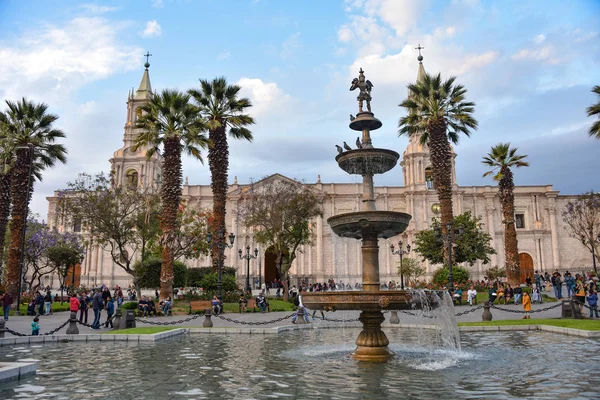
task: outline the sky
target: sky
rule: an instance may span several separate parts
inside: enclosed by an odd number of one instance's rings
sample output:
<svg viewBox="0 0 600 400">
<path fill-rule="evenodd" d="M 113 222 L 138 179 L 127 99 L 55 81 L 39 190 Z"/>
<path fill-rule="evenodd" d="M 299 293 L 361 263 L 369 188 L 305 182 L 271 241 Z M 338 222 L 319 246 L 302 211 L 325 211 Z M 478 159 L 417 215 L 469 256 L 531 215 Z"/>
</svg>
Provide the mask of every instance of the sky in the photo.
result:
<svg viewBox="0 0 600 400">
<path fill-rule="evenodd" d="M 287 1 L 267 0 L 126 0 L 95 2 L 56 0 L 0 0 L 0 99 L 18 100 L 22 97 L 49 104 L 49 111 L 60 117 L 55 126 L 65 131 L 68 163 L 46 171 L 42 181 L 35 186 L 31 209 L 45 219 L 47 212 L 46 197 L 75 179 L 80 172 L 94 173 L 109 170 L 109 158 L 122 144 L 128 90 L 140 84 L 146 52 L 150 50 L 150 77 L 154 91 L 172 87 L 183 91 L 199 87 L 198 80 L 225 76 L 229 83 L 242 86 L 242 95 L 251 98 L 254 142 L 230 141 L 230 182 L 246 183 L 276 173 L 314 184 L 319 174 L 323 182 L 360 182 L 362 178 L 348 175 L 335 164 L 335 144 L 354 143 L 357 133 L 348 129 L 349 115 L 357 112 L 356 92 L 349 92 L 350 83 L 361 67 L 374 85 L 372 108 L 384 127 L 372 133 L 374 146 L 403 152 L 409 140 L 397 136 L 397 123 L 406 111 L 397 105 L 407 96 L 406 85 L 416 80 L 418 64 L 416 47 L 421 44 L 425 71 L 454 77 L 468 89 L 467 100 L 476 102 L 475 115 L 480 128 L 455 146 L 457 179 L 460 186 L 494 185 L 480 160 L 497 142 L 509 142 L 527 156 L 531 166 L 514 171 L 516 185 L 552 185 L 566 195 L 600 189 L 600 175 L 597 171 L 600 143 L 586 134 L 593 120 L 586 115 L 585 108 L 599 100 L 590 90 L 600 83 L 600 1 L 592 0 L 553 1 L 413 0 L 326 0 Z M 191 184 L 210 184 L 208 164 L 184 158 L 184 174 Z M 374 179 L 377 186 L 403 185 L 400 166 Z"/>
</svg>

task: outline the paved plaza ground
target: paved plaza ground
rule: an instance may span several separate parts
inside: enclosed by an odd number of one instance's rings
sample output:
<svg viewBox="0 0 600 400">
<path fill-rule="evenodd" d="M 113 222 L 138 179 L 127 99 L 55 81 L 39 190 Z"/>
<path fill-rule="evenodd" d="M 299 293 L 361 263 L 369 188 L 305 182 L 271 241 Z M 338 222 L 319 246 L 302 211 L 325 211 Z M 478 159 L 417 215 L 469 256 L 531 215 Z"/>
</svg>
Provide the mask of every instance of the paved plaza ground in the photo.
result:
<svg viewBox="0 0 600 400">
<path fill-rule="evenodd" d="M 251 322 L 263 322 L 275 320 L 293 314 L 289 312 L 280 312 L 260 313 L 227 313 L 222 315 L 228 318 L 238 321 Z M 48 316 L 41 316 L 39 323 L 41 328 L 40 333 L 48 332 L 64 323 L 69 317 L 69 312 L 57 312 Z M 33 316 L 11 316 L 6 324 L 7 327 L 18 332 L 27 334 L 31 334 L 31 323 Z M 326 317 L 342 320 L 346 320 L 358 318 L 360 311 L 325 312 Z M 557 307 L 550 310 L 532 313 L 532 320 L 546 318 L 561 318 L 561 308 Z M 492 309 L 493 320 L 503 320 L 520 319 L 522 314 Z M 479 309 L 473 312 L 456 317 L 456 322 L 474 322 L 481 321 L 483 309 Z M 177 315 L 165 317 L 149 317 L 140 319 L 154 322 L 166 322 L 177 321 L 189 318 L 191 315 Z M 212 317 L 214 327 L 239 327 L 247 325 L 227 321 L 216 317 Z M 189 321 L 174 325 L 182 327 L 202 327 L 205 318 L 201 315 L 197 318 Z M 400 323 L 405 324 L 421 323 L 421 318 L 399 312 Z M 280 326 L 291 325 L 291 319 L 282 320 L 262 326 L 267 328 Z M 96 334 L 99 333 L 79 324 L 80 334 Z M 507 309 L 522 311 L 522 305 L 514 305 L 510 304 L 498 306 Z M 533 311 L 557 304 L 548 302 L 543 304 L 532 305 Z M 455 314 L 467 311 L 474 307 L 468 306 L 455 307 Z M 338 322 L 326 322 L 316 319 L 313 324 L 341 324 Z M 89 325 L 93 322 L 93 311 L 89 309 L 88 318 Z M 137 327 L 154 326 L 139 321 Z M 102 323 L 106 320 L 106 313 L 103 312 L 101 318 Z M 108 328 L 103 328 L 99 332 L 109 332 Z M 57 332 L 65 334 L 66 327 Z M 385 317 L 388 323 L 390 316 L 388 312 Z M 321 315 L 317 311 L 317 316 Z"/>
</svg>

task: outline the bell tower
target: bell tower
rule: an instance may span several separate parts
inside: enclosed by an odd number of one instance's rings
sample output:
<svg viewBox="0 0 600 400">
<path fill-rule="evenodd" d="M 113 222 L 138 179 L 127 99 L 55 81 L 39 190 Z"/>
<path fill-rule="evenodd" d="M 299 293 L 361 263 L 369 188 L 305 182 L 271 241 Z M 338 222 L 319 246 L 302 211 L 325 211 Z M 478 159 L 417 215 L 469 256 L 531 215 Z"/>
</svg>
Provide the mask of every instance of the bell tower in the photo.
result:
<svg viewBox="0 0 600 400">
<path fill-rule="evenodd" d="M 145 69 L 137 91 L 131 90 L 128 95 L 127 104 L 127 116 L 124 128 L 123 146 L 115 152 L 110 160 L 112 173 L 114 178 L 114 184 L 118 186 L 125 185 L 132 187 L 149 188 L 160 185 L 160 174 L 162 159 L 156 152 L 149 160 L 146 155 L 148 148 L 142 147 L 138 149 L 134 152 L 132 149 L 135 139 L 143 130 L 136 127 L 136 122 L 142 111 L 140 107 L 148 102 L 152 96 L 152 92 L 149 75 L 149 70 L 150 64 L 148 58 L 152 55 L 147 52 L 146 57 Z"/>
<path fill-rule="evenodd" d="M 410 187 L 416 190 L 434 190 L 433 179 L 433 172 L 430 159 L 430 153 L 427 143 L 421 144 L 422 135 L 418 133 L 410 136 L 408 145 L 403 153 L 401 164 L 403 175 L 403 186 Z M 423 58 L 420 51 L 424 48 L 419 45 L 417 48 L 419 52 L 417 59 L 419 63 L 417 77 L 416 81 L 417 83 L 423 79 L 426 73 L 422 62 Z M 456 185 L 455 159 L 456 155 L 452 149 L 452 184 Z M 409 91 L 408 95 L 409 99 L 413 94 Z"/>
</svg>

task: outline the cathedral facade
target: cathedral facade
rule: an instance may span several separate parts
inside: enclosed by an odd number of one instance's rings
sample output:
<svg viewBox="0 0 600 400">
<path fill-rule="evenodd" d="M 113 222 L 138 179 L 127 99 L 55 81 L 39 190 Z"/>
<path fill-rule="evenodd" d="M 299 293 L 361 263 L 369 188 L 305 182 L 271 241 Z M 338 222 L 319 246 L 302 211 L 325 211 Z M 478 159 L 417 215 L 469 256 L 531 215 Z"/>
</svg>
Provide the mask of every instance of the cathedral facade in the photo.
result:
<svg viewBox="0 0 600 400">
<path fill-rule="evenodd" d="M 560 216 L 562 210 L 574 196 L 563 196 L 550 185 L 515 187 L 515 216 L 523 280 L 526 275 L 533 276 L 533 271 L 582 270 L 590 263 L 590 254 L 577 240 L 570 237 Z M 324 282 L 331 278 L 351 284 L 362 281 L 360 241 L 339 238 L 333 234 L 326 221 L 332 215 L 362 210 L 362 183 L 323 183 L 319 177 L 314 183 L 305 183 L 323 202 L 324 216 L 313 221 L 314 241 L 312 246 L 301 247 L 290 271 L 291 283 L 306 282 Z M 400 162 L 405 186 L 375 186 L 376 209 L 409 213 L 413 217 L 406 231 L 397 237 L 379 241 L 380 276 L 382 282 L 399 281 L 397 270 L 399 258 L 391 253 L 390 246 L 400 240 L 405 244 L 412 244 L 417 233 L 430 227 L 432 218 L 439 212 L 438 198 L 433 186 L 428 147 L 420 143 L 418 135 L 410 138 Z M 138 90 L 129 94 L 127 102 L 127 118 L 124 129 L 123 146 L 114 152 L 110 162 L 115 184 L 148 187 L 160 185 L 161 157 L 155 154 L 148 160 L 145 150 L 132 151 L 133 140 L 139 132 L 135 125 L 140 106 L 147 102 L 152 92 L 147 63 Z M 497 251 L 487 266 L 479 262 L 472 266 L 465 265 L 474 279 L 482 278 L 490 266 L 504 266 L 504 230 L 497 186 L 461 186 L 457 183 L 453 159 L 452 167 L 454 215 L 469 212 L 482 218 L 484 229 L 492 238 L 491 244 Z M 246 260 L 239 259 L 238 250 L 249 246 L 259 250 L 257 259 L 250 261 L 250 282 L 271 281 L 277 277 L 274 255 L 266 248 L 261 248 L 254 242 L 252 231 L 246 229 L 236 217 L 236 207 L 242 193 L 249 184 L 239 184 L 236 177 L 229 187 L 226 218 L 227 230 L 237 236 L 233 248 L 225 250 L 225 265 L 235 267 L 241 285 L 246 279 Z M 131 281 L 130 276 L 114 263 L 109 252 L 98 246 L 88 248 L 81 266 L 80 283 L 88 287 L 102 284 L 127 286 Z M 212 191 L 210 185 L 189 185 L 186 178 L 181 198 L 189 206 L 201 209 L 212 209 Z M 76 230 L 80 227 L 65 226 L 56 210 L 58 195 L 57 191 L 53 197 L 49 197 L 48 222 L 50 227 L 62 230 Z M 182 260 L 189 267 L 205 267 L 211 264 L 208 256 L 190 260 Z M 423 262 L 428 279 L 439 266 Z M 258 185 L 269 180 L 290 180 L 284 176 L 275 174 L 253 185 Z M 424 72 L 423 64 L 419 62 L 417 80 Z M 54 284 L 54 279 L 50 276 L 44 284 Z M 419 258 L 415 253 L 404 256 Z"/>
</svg>

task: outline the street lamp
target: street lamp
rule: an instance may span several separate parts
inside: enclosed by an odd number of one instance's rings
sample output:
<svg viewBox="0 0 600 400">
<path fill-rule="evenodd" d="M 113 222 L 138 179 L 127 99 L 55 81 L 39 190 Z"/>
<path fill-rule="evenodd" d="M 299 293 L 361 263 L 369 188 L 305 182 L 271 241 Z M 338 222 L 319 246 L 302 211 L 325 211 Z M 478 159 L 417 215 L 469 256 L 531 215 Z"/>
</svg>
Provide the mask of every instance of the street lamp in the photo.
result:
<svg viewBox="0 0 600 400">
<path fill-rule="evenodd" d="M 403 256 L 409 254 L 411 248 L 410 244 L 407 244 L 406 249 L 405 251 L 403 248 L 403 242 L 399 240 L 398 245 L 398 250 L 394 251 L 394 245 L 392 244 L 390 245 L 390 249 L 392 254 L 396 254 L 400 256 L 400 273 L 401 285 L 401 289 L 404 290 L 403 268 Z"/>
<path fill-rule="evenodd" d="M 258 257 L 258 250 L 256 247 L 254 250 L 254 255 L 250 255 L 250 247 L 248 244 L 246 247 L 246 253 L 244 256 L 242 249 L 238 249 L 239 258 L 242 259 L 246 259 L 247 263 L 246 285 L 246 291 L 251 293 L 251 289 L 249 277 L 250 269 L 250 260 Z"/>
<path fill-rule="evenodd" d="M 596 254 L 595 256 L 595 244 L 593 238 L 591 241 L 591 249 L 593 261 L 593 267 L 594 271 L 596 274 L 597 276 Z M 595 241 L 599 243 L 600 243 L 600 234 L 598 234 Z"/>
<path fill-rule="evenodd" d="M 452 292 L 454 290 L 453 279 L 453 262 L 452 258 L 453 254 L 454 228 L 453 222 L 446 223 L 447 233 L 444 239 L 441 230 L 441 229 L 438 225 L 435 229 L 436 237 L 446 240 L 447 245 L 448 257 L 448 280 L 447 289 Z M 459 225 L 458 230 L 459 237 L 463 235 L 464 229 L 462 225 Z"/>
<path fill-rule="evenodd" d="M 206 238 L 209 245 L 215 240 L 218 251 L 218 273 L 217 292 L 217 296 L 220 302 L 222 302 L 222 276 L 224 249 L 227 248 L 232 248 L 235 240 L 235 235 L 231 232 L 228 237 L 230 244 L 227 243 L 225 236 L 225 229 L 218 229 L 216 238 L 214 238 L 211 232 L 208 233 Z"/>
<path fill-rule="evenodd" d="M 15 150 L 29 150 L 29 163 L 27 180 L 26 195 L 26 199 L 25 218 L 22 231 L 22 239 L 21 244 L 19 265 L 18 278 L 17 306 L 15 311 L 15 315 L 19 316 L 20 314 L 19 310 L 20 306 L 22 287 L 22 281 L 23 279 L 22 274 L 24 261 L 25 241 L 26 234 L 27 220 L 29 208 L 29 200 L 31 189 L 31 179 L 33 166 L 34 156 L 34 148 L 33 144 L 29 144 L 26 146 L 19 146 L 15 147 Z"/>
</svg>

